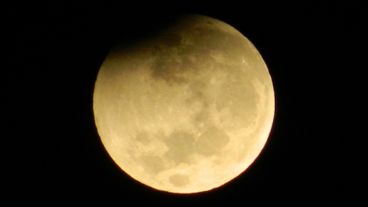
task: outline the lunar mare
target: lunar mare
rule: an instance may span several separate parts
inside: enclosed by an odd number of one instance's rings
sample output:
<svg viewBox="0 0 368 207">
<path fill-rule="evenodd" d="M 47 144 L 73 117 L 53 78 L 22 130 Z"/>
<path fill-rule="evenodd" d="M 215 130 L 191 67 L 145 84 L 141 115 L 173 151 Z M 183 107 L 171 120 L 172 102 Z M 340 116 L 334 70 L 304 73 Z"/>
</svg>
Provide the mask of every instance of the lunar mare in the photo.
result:
<svg viewBox="0 0 368 207">
<path fill-rule="evenodd" d="M 116 48 L 111 50 L 100 68 L 95 85 L 93 100 L 93 107 L 97 129 L 103 144 L 110 156 L 123 171 L 138 181 L 155 189 L 177 193 L 191 193 L 205 191 L 218 187 L 233 179 L 247 169 L 260 153 L 266 142 L 271 129 L 274 113 L 274 93 L 271 78 L 266 65 L 257 50 L 250 41 L 234 28 L 223 22 L 209 17 L 193 15 L 181 19 L 155 36 L 134 47 L 127 49 Z"/>
</svg>

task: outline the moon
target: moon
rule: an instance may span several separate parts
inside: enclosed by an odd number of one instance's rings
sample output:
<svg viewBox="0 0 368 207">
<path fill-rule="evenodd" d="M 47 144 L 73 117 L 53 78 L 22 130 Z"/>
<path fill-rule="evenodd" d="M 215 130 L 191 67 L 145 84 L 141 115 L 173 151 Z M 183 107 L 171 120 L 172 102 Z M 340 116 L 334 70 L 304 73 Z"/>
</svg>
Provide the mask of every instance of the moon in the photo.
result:
<svg viewBox="0 0 368 207">
<path fill-rule="evenodd" d="M 272 80 L 265 62 L 253 44 L 235 28 L 219 20 L 210 17 L 198 15 L 189 15 L 179 19 L 159 32 L 131 47 L 116 47 L 111 50 L 100 67 L 95 84 L 93 99 L 93 108 L 96 127 L 104 147 L 116 164 L 127 174 L 141 183 L 157 190 L 175 193 L 193 193 L 205 191 L 220 187 L 245 171 L 255 160 L 261 152 L 269 136 L 273 121 L 275 104 Z"/>
</svg>

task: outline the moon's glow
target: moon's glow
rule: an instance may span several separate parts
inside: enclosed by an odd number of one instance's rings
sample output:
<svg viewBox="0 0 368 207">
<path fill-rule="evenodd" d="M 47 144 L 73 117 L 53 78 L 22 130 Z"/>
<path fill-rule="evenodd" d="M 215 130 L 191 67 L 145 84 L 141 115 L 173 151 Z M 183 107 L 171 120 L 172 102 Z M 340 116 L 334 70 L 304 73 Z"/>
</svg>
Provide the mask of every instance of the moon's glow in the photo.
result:
<svg viewBox="0 0 368 207">
<path fill-rule="evenodd" d="M 95 85 L 93 104 L 96 125 L 103 144 L 107 151 L 120 168 L 132 177 L 144 184 L 160 190 L 178 193 L 189 193 L 206 191 L 222 185 L 242 173 L 257 157 L 267 141 L 274 116 L 274 95 L 272 83 L 268 70 L 261 56 L 251 42 L 235 29 L 223 22 L 205 16 L 188 16 L 158 35 L 133 48 L 125 49 L 115 49 L 111 51 L 100 68 Z"/>
</svg>

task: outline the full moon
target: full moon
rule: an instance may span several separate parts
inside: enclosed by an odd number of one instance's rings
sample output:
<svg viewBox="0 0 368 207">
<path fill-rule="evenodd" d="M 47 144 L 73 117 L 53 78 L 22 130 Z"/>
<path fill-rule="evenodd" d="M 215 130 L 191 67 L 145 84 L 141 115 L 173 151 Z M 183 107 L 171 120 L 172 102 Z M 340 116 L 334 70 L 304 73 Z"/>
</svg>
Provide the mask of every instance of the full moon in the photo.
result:
<svg viewBox="0 0 368 207">
<path fill-rule="evenodd" d="M 127 174 L 141 183 L 154 189 L 176 193 L 193 193 L 211 190 L 225 184 L 245 171 L 255 160 L 261 152 L 269 136 L 273 121 L 275 104 L 272 80 L 266 65 L 256 48 L 249 40 L 233 27 L 221 21 L 206 16 L 190 15 L 181 18 L 153 35 L 130 47 L 116 47 L 111 50 L 101 66 L 96 79 L 93 97 L 93 109 L 97 131 L 106 150 L 117 165 Z"/>
</svg>

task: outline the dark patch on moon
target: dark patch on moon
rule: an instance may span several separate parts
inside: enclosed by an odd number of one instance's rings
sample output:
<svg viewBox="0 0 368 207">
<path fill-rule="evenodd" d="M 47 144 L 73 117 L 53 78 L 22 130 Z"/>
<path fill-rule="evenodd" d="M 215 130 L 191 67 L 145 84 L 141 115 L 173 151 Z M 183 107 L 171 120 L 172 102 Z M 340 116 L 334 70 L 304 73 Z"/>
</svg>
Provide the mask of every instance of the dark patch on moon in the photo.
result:
<svg viewBox="0 0 368 207">
<path fill-rule="evenodd" d="M 169 47 L 175 47 L 180 46 L 182 39 L 181 35 L 179 33 L 171 32 L 162 35 L 159 40 L 162 44 L 162 46 Z"/>
<path fill-rule="evenodd" d="M 200 71 L 213 66 L 219 66 L 225 70 L 230 69 L 223 63 L 218 62 L 211 57 L 211 52 L 216 52 L 223 55 L 227 65 L 228 64 L 239 63 L 241 62 L 241 56 L 243 56 L 246 49 L 243 44 L 244 40 L 239 36 L 224 31 L 206 26 L 212 21 L 208 21 L 199 27 L 194 27 L 191 25 L 181 28 L 176 28 L 176 30 L 163 33 L 162 37 L 158 39 L 157 43 L 153 47 L 153 52 L 156 57 L 151 67 L 152 71 L 152 77 L 155 79 L 161 79 L 170 84 L 180 84 L 188 81 L 185 77 L 185 73 Z"/>
<path fill-rule="evenodd" d="M 226 146 L 230 139 L 226 132 L 223 130 L 216 127 L 211 127 L 208 129 L 198 137 L 196 144 L 196 151 L 200 154 L 207 156 L 213 155 L 217 153 L 219 151 Z"/>
<path fill-rule="evenodd" d="M 209 111 L 205 109 L 202 109 L 201 111 L 194 115 L 193 120 L 193 121 L 197 126 L 201 126 L 202 124 L 205 125 L 209 122 L 210 122 L 209 113 Z"/>
<path fill-rule="evenodd" d="M 169 150 L 165 153 L 165 157 L 173 161 L 177 164 L 182 163 L 189 163 L 190 159 L 190 157 L 195 151 L 194 143 L 195 141 L 194 135 L 188 132 L 184 131 L 177 130 L 173 132 L 168 136 L 168 137 L 164 139 L 164 141 Z"/>
<path fill-rule="evenodd" d="M 177 187 L 182 187 L 188 184 L 189 184 L 189 177 L 185 175 L 181 174 L 176 174 L 169 177 L 169 179 L 170 183 Z"/>
<path fill-rule="evenodd" d="M 224 148 L 230 139 L 225 131 L 216 127 L 212 126 L 206 130 L 196 138 L 193 134 L 185 131 L 175 131 L 163 140 L 168 148 L 168 151 L 164 155 L 164 157 L 175 162 L 176 165 L 182 163 L 186 163 L 190 164 L 190 160 L 192 155 L 196 154 L 200 154 L 206 156 L 210 156 L 215 155 Z"/>
<path fill-rule="evenodd" d="M 194 104 L 200 104 L 202 110 L 204 110 L 209 106 L 210 102 L 211 101 L 209 96 L 206 93 L 206 89 L 208 86 L 209 85 L 205 82 L 203 81 L 197 81 L 195 82 L 194 82 L 189 85 L 189 89 L 191 92 L 191 93 L 190 97 L 186 98 L 185 102 L 189 108 L 190 106 Z"/>
<path fill-rule="evenodd" d="M 188 81 L 183 74 L 183 70 L 185 70 L 185 66 L 181 63 L 180 59 L 176 59 L 172 57 L 168 56 L 170 57 L 161 57 L 155 60 L 155 61 L 151 67 L 152 69 L 152 77 L 155 79 L 159 79 L 163 80 L 170 85 L 183 83 Z"/>
<path fill-rule="evenodd" d="M 148 144 L 150 141 L 148 133 L 145 131 L 141 131 L 137 133 L 136 137 L 135 137 L 138 142 L 144 144 Z"/>
<path fill-rule="evenodd" d="M 137 162 L 142 164 L 142 166 L 147 173 L 152 174 L 156 174 L 160 172 L 165 169 L 164 163 L 161 157 L 152 155 L 141 155 L 143 156 L 139 156 L 138 158 L 140 162 Z"/>
</svg>

